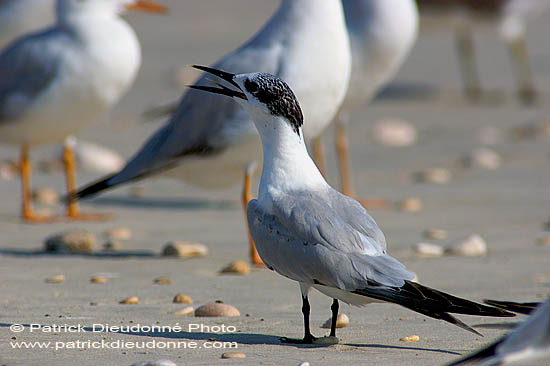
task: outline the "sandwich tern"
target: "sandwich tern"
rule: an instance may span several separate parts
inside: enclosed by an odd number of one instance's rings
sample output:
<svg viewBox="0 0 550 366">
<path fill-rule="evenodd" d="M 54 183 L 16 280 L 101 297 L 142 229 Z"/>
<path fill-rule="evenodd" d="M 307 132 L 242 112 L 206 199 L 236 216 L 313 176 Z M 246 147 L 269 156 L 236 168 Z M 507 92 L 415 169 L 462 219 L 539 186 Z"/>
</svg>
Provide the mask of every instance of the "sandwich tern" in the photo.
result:
<svg viewBox="0 0 550 366">
<path fill-rule="evenodd" d="M 302 131 L 304 117 L 297 99 L 289 86 L 279 78 L 265 73 L 242 74 L 238 75 L 202 66 L 193 66 L 226 81 L 232 87 L 194 85 L 190 88 L 231 97 L 250 114 L 261 138 L 263 151 L 263 166 L 258 197 L 248 203 L 247 214 L 250 231 L 260 256 L 268 268 L 299 283 L 302 295 L 305 334 L 302 340 L 283 338 L 283 342 L 302 343 L 336 342 L 336 322 L 340 300 L 353 305 L 362 306 L 374 302 L 391 302 L 433 318 L 443 320 L 479 335 L 476 331 L 449 313 L 506 317 L 516 315 L 501 309 L 479 304 L 447 294 L 411 281 L 414 277 L 403 264 L 387 254 L 384 234 L 360 203 L 330 187 L 308 153 Z M 308 292 L 312 287 L 332 298 L 332 325 L 329 337 L 319 341 L 310 333 Z"/>
<path fill-rule="evenodd" d="M 69 199 L 73 200 L 83 198 L 113 187 L 161 172 L 167 176 L 181 179 L 190 184 L 209 189 L 219 189 L 233 186 L 244 180 L 242 195 L 243 209 L 251 198 L 250 187 L 256 159 L 261 159 L 261 146 L 258 134 L 248 114 L 236 104 L 222 97 L 189 90 L 183 97 L 174 113 L 163 127 L 155 132 L 120 172 L 103 178 L 71 195 Z M 237 73 L 245 73 L 257 70 L 278 75 L 289 81 L 301 101 L 310 124 L 304 132 L 308 140 L 318 137 L 334 117 L 344 97 L 348 85 L 351 59 L 341 0 L 283 0 L 275 13 L 259 32 L 242 46 L 215 63 L 213 67 L 225 69 Z M 251 262 L 262 265 L 249 234 Z M 207 79 L 204 74 L 199 81 Z"/>
<path fill-rule="evenodd" d="M 32 208 L 30 183 L 31 173 L 29 151 L 31 146 L 58 141 L 102 117 L 126 92 L 132 84 L 141 63 L 141 55 L 139 42 L 132 28 L 117 15 L 123 8 L 152 11 L 163 11 L 164 7 L 151 2 L 130 0 L 58 0 L 56 8 L 57 21 L 53 26 L 14 41 L 0 55 L 0 142 L 21 145 L 22 216 L 26 221 L 37 222 L 47 221 L 51 218 L 37 216 Z M 75 190 L 75 170 L 74 155 L 66 144 L 64 156 L 66 168 L 67 188 L 69 192 Z M 85 216 L 81 214 L 76 203 L 69 202 L 66 216 L 75 219 L 95 219 L 98 215 Z"/>
<path fill-rule="evenodd" d="M 545 359 L 550 361 L 550 297 L 547 300 L 539 305 L 528 319 L 523 322 L 514 330 L 488 346 L 481 349 L 457 361 L 448 364 L 448 366 L 477 365 L 478 366 L 495 366 L 512 364 L 523 365 L 528 361 Z"/>
</svg>

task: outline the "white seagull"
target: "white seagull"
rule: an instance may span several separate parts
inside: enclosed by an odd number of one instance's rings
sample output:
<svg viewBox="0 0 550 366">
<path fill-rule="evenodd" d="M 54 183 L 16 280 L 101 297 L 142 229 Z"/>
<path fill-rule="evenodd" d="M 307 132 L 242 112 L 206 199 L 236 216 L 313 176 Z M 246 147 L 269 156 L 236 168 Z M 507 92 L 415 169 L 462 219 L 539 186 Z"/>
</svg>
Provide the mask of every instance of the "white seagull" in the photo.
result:
<svg viewBox="0 0 550 366">
<path fill-rule="evenodd" d="M 261 143 L 253 123 L 247 113 L 235 103 L 216 95 L 209 95 L 191 90 L 184 95 L 178 107 L 167 123 L 150 138 L 119 173 L 107 177 L 80 190 L 69 198 L 76 199 L 92 195 L 106 189 L 160 172 L 168 176 L 181 179 L 188 183 L 207 189 L 219 189 L 234 186 L 244 179 L 242 199 L 244 209 L 251 198 L 250 186 L 256 160 L 261 159 Z M 305 131 L 306 139 L 311 139 L 320 135 L 334 117 L 344 97 L 349 80 L 350 60 L 349 40 L 340 0 L 283 0 L 277 11 L 258 33 L 242 46 L 215 63 L 214 67 L 237 73 L 244 73 L 258 70 L 278 75 L 289 81 L 304 106 L 304 112 L 311 123 Z M 251 261 L 256 264 L 261 264 L 253 243 L 249 237 Z"/>
<path fill-rule="evenodd" d="M 352 56 L 352 68 L 349 87 L 341 108 L 336 118 L 336 148 L 338 155 L 340 174 L 340 188 L 343 194 L 354 197 L 355 193 L 352 182 L 349 158 L 347 126 L 351 115 L 358 107 L 371 101 L 379 90 L 385 86 L 395 75 L 405 60 L 416 40 L 418 32 L 418 10 L 415 0 L 342 0 L 350 41 Z M 362 202 L 366 207 L 368 202 Z M 317 160 L 318 165 L 322 166 Z"/>
<path fill-rule="evenodd" d="M 0 142 L 21 145 L 22 215 L 26 221 L 40 222 L 50 219 L 37 216 L 33 210 L 31 200 L 29 150 L 31 146 L 61 141 L 66 137 L 102 117 L 126 92 L 132 84 L 141 63 L 141 51 L 137 36 L 129 25 L 118 16 L 124 8 L 154 11 L 164 11 L 164 7 L 151 2 L 128 0 L 58 0 L 56 9 L 57 21 L 52 27 L 19 39 L 9 45 L 0 55 Z M 70 148 L 66 145 L 65 158 L 68 191 L 75 190 L 75 170 L 74 157 Z M 75 203 L 70 203 L 67 212 L 68 218 L 98 218 L 81 215 Z"/>
<path fill-rule="evenodd" d="M 55 0 L 0 0 L 0 50 L 17 37 L 28 33 L 29 32 L 38 30 L 47 26 L 54 22 L 54 8 Z"/>
<path fill-rule="evenodd" d="M 517 94 L 524 103 L 531 103 L 535 101 L 537 94 L 527 53 L 526 30 L 528 23 L 543 14 L 550 6 L 550 0 L 418 0 L 422 22 L 428 24 L 428 28 L 433 25 L 448 24 L 456 28 L 456 46 L 460 64 L 462 78 L 466 95 L 473 100 L 480 98 L 482 91 L 475 58 L 475 51 L 473 43 L 472 29 L 478 25 L 488 23 L 498 26 L 500 35 L 507 45 L 517 80 Z"/>
<path fill-rule="evenodd" d="M 336 342 L 335 326 L 340 301 L 359 306 L 374 302 L 391 302 L 428 316 L 443 320 L 475 333 L 480 334 L 449 313 L 489 316 L 515 316 L 507 311 L 471 302 L 427 287 L 411 281 L 414 277 L 403 264 L 387 254 L 385 237 L 374 220 L 356 200 L 342 194 L 330 187 L 308 154 L 302 130 L 304 118 L 297 99 L 288 85 L 273 75 L 258 73 L 236 75 L 202 66 L 194 66 L 226 81 L 232 87 L 191 86 L 192 88 L 228 96 L 242 105 L 252 118 L 261 138 L 263 150 L 263 168 L 257 200 L 250 200 L 247 209 L 248 224 L 259 254 L 267 267 L 286 277 L 299 282 L 302 294 L 305 334 L 303 339 L 296 340 L 284 338 L 284 342 L 309 343 L 319 342 L 310 333 L 308 292 L 312 287 L 334 299 L 332 306 L 332 325 L 329 340 Z"/>
<path fill-rule="evenodd" d="M 448 364 L 448 366 L 477 365 L 478 366 L 495 366 L 512 364 L 523 365 L 528 361 L 537 360 L 550 360 L 550 298 L 547 298 L 545 302 L 539 305 L 529 318 L 522 323 L 513 331 L 488 346 L 481 349 L 457 361 Z M 521 310 L 524 306 L 523 304 L 518 304 Z M 515 305 L 508 302 L 507 305 Z M 528 308 L 533 303 L 529 303 Z"/>
</svg>

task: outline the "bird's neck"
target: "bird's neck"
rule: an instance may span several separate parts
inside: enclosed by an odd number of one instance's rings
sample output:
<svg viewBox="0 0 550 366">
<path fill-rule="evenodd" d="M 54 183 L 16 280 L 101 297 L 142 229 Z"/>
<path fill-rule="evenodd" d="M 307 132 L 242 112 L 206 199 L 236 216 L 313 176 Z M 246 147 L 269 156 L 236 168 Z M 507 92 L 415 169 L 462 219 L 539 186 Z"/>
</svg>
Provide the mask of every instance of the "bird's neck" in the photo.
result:
<svg viewBox="0 0 550 366">
<path fill-rule="evenodd" d="M 298 134 L 287 121 L 282 119 L 276 122 L 256 123 L 261 137 L 263 149 L 263 166 L 258 198 L 260 201 L 273 199 L 274 195 L 284 194 L 292 190 L 315 189 L 325 187 L 327 183 L 308 153 L 301 129 Z"/>
</svg>

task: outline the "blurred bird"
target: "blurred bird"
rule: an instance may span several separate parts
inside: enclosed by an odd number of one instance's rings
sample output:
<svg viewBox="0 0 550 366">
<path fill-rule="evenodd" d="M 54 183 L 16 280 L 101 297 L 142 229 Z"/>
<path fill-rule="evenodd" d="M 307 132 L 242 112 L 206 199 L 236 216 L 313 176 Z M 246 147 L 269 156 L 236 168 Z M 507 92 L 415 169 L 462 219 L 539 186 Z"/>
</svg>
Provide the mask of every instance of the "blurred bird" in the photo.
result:
<svg viewBox="0 0 550 366">
<path fill-rule="evenodd" d="M 467 96 L 474 100 L 479 99 L 482 92 L 480 81 L 475 59 L 475 52 L 473 43 L 472 28 L 478 24 L 489 23 L 498 25 L 501 36 L 507 45 L 517 79 L 517 90 L 519 98 L 525 103 L 535 102 L 537 94 L 528 57 L 526 38 L 526 29 L 528 22 L 544 13 L 546 9 L 550 7 L 550 0 L 418 0 L 419 9 L 423 20 L 432 24 L 443 23 L 450 24 L 456 28 L 456 47 L 459 58 L 464 89 Z"/>
<path fill-rule="evenodd" d="M 0 50 L 17 37 L 43 28 L 52 24 L 55 20 L 55 0 L 2 0 L 0 3 Z"/>
<path fill-rule="evenodd" d="M 149 2 L 128 0 L 58 0 L 56 10 L 57 22 L 50 28 L 18 39 L 9 45 L 0 55 L 0 142 L 21 145 L 22 219 L 33 222 L 46 221 L 50 218 L 37 216 L 33 210 L 31 199 L 29 150 L 31 146 L 59 141 L 103 116 L 126 92 L 133 82 L 141 62 L 141 54 L 139 42 L 132 28 L 117 15 L 125 8 L 153 11 L 163 11 L 164 7 Z M 68 191 L 75 189 L 75 168 L 74 157 L 70 148 L 66 145 L 64 154 Z M 92 219 L 98 217 L 81 215 L 75 203 L 70 203 L 67 212 L 69 219 Z"/>
<path fill-rule="evenodd" d="M 175 112 L 163 127 L 150 138 L 119 173 L 104 178 L 74 193 L 69 199 L 77 199 L 89 196 L 118 185 L 146 177 L 159 172 L 197 186 L 210 189 L 219 189 L 232 186 L 244 179 L 242 198 L 244 209 L 251 198 L 251 181 L 256 161 L 261 158 L 261 146 L 257 132 L 248 114 L 231 100 L 215 95 L 209 95 L 191 90 L 184 95 Z M 344 97 L 349 80 L 350 62 L 349 40 L 340 0 L 284 0 L 273 16 L 251 40 L 213 65 L 218 68 L 240 73 L 258 70 L 279 75 L 289 81 L 299 97 L 310 124 L 304 132 L 307 140 L 319 136 L 334 117 Z M 256 264 L 262 263 L 249 236 L 251 261 Z M 198 82 L 203 82 L 209 76 L 203 75 Z"/>
<path fill-rule="evenodd" d="M 350 41 L 352 56 L 352 69 L 349 87 L 341 108 L 336 118 L 336 148 L 338 155 L 340 174 L 340 187 L 342 192 L 349 196 L 355 196 L 351 175 L 347 126 L 351 113 L 359 107 L 371 101 L 379 90 L 385 86 L 396 74 L 412 47 L 417 37 L 418 29 L 418 10 L 414 0 L 342 0 Z M 323 172 L 323 164 L 316 161 Z M 367 207 L 369 202 L 359 200 Z"/>
<path fill-rule="evenodd" d="M 538 360 L 545 360 L 550 361 L 550 297 L 547 300 L 539 305 L 530 317 L 521 324 L 513 331 L 488 346 L 481 349 L 457 361 L 448 364 L 448 366 L 476 365 L 479 366 L 495 366 L 512 364 L 521 365 L 525 365 L 527 361 Z"/>
<path fill-rule="evenodd" d="M 479 304 L 412 282 L 414 275 L 400 262 L 388 254 L 384 235 L 374 220 L 357 201 L 334 190 L 326 181 L 308 154 L 301 128 L 306 121 L 298 101 L 288 84 L 275 76 L 263 73 L 235 74 L 201 66 L 194 66 L 216 76 L 230 84 L 231 88 L 196 85 L 192 88 L 229 97 L 243 106 L 253 119 L 261 137 L 263 152 L 263 168 L 257 199 L 248 202 L 247 214 L 250 230 L 262 259 L 268 268 L 299 283 L 302 295 L 302 308 L 305 332 L 302 339 L 282 338 L 282 342 L 303 344 L 322 343 L 337 343 L 336 328 L 340 300 L 356 306 L 363 306 L 375 302 L 394 303 L 427 316 L 445 321 L 479 335 L 479 333 L 452 315 L 453 313 L 483 316 L 508 317 L 516 315 L 501 309 Z M 333 299 L 331 331 L 329 337 L 318 339 L 311 334 L 309 324 L 310 308 L 308 294 L 312 287 Z"/>
</svg>

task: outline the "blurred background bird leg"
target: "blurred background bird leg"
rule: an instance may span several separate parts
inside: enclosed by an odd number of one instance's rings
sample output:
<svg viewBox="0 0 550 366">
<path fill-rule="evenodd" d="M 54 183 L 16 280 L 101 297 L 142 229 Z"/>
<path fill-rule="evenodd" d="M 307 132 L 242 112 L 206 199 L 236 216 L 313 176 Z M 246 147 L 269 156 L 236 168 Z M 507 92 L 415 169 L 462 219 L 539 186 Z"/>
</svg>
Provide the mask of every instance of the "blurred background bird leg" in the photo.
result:
<svg viewBox="0 0 550 366">
<path fill-rule="evenodd" d="M 249 243 L 249 256 L 251 263 L 257 266 L 265 266 L 257 251 L 248 226 L 247 213 L 247 207 L 248 203 L 252 198 L 251 187 L 252 183 L 252 179 L 257 167 L 257 162 L 253 162 L 245 168 L 244 175 L 244 180 L 242 194 L 242 202 L 244 210 L 245 216 L 245 220 L 247 232 Z"/>
<path fill-rule="evenodd" d="M 462 79 L 464 86 L 464 91 L 466 95 L 471 101 L 479 101 L 482 92 L 480 84 L 480 79 L 475 57 L 475 51 L 473 38 L 471 30 L 468 25 L 460 25 L 456 31 L 456 47 Z"/>
<path fill-rule="evenodd" d="M 312 140 L 313 153 L 313 157 L 316 164 L 319 170 L 324 177 L 326 177 L 326 162 L 325 149 L 322 134 Z"/>
<path fill-rule="evenodd" d="M 31 180 L 32 174 L 32 167 L 29 156 L 29 152 L 30 148 L 28 144 L 24 143 L 21 148 L 20 165 L 22 196 L 22 219 L 27 222 L 34 223 L 46 222 L 52 219 L 50 216 L 37 216 L 34 210 L 32 200 Z"/>
</svg>

